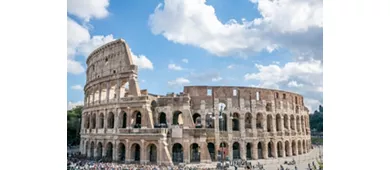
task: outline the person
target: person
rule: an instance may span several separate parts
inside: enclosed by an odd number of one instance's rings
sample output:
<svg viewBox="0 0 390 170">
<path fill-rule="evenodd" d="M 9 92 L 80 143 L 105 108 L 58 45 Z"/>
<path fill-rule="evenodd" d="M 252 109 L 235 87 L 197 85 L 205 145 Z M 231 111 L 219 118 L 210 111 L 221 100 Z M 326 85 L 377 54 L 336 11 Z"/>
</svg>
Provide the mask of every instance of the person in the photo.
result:
<svg viewBox="0 0 390 170">
<path fill-rule="evenodd" d="M 298 170 L 297 166 L 295 164 L 295 170 Z"/>
</svg>

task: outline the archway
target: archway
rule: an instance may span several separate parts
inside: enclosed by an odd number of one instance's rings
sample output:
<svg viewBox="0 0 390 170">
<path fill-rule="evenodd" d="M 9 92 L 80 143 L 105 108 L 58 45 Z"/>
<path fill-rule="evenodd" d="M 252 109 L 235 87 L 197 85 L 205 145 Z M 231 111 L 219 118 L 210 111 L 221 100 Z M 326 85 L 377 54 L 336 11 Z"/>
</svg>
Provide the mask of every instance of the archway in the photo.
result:
<svg viewBox="0 0 390 170">
<path fill-rule="evenodd" d="M 290 151 L 289 141 L 285 141 L 285 152 L 286 156 L 291 156 L 289 151 Z"/>
<path fill-rule="evenodd" d="M 92 114 L 91 121 L 91 129 L 95 129 L 96 127 L 96 114 Z"/>
<path fill-rule="evenodd" d="M 167 124 L 166 115 L 164 112 L 161 112 L 159 116 L 159 121 L 160 127 L 165 128 L 167 128 Z"/>
<path fill-rule="evenodd" d="M 301 152 L 306 153 L 306 147 L 305 140 L 302 140 L 302 149 L 303 151 Z"/>
<path fill-rule="evenodd" d="M 305 133 L 305 123 L 303 115 L 301 117 L 301 122 L 302 132 Z"/>
<path fill-rule="evenodd" d="M 267 131 L 270 132 L 271 132 L 273 127 L 272 122 L 272 115 L 267 115 Z"/>
<path fill-rule="evenodd" d="M 228 155 L 228 147 L 227 143 L 223 142 L 221 142 L 220 145 L 220 150 L 218 152 L 218 158 L 219 156 L 218 160 L 223 161 L 221 160 L 225 160 L 227 155 Z"/>
<path fill-rule="evenodd" d="M 214 143 L 208 143 L 207 145 L 211 160 L 214 161 L 215 161 L 215 147 Z"/>
<path fill-rule="evenodd" d="M 141 112 L 137 111 L 136 110 L 133 114 L 133 119 L 135 119 L 134 128 L 141 128 L 142 121 L 142 117 Z"/>
<path fill-rule="evenodd" d="M 264 158 L 263 154 L 262 150 L 263 152 L 262 143 L 263 142 L 259 142 L 257 145 L 258 159 L 263 159 Z"/>
<path fill-rule="evenodd" d="M 302 149 L 301 142 L 302 141 L 298 140 L 298 154 L 301 155 L 302 153 Z"/>
<path fill-rule="evenodd" d="M 233 129 L 231 130 L 235 131 L 239 131 L 240 129 L 239 120 L 240 118 L 239 113 L 234 113 L 233 115 L 232 126 L 233 124 Z"/>
<path fill-rule="evenodd" d="M 177 143 L 175 143 L 172 148 L 172 162 L 176 163 L 180 163 L 183 162 L 183 148 L 181 144 Z"/>
<path fill-rule="evenodd" d="M 127 113 L 126 112 L 122 112 L 121 115 L 121 128 L 126 128 L 127 126 Z"/>
<path fill-rule="evenodd" d="M 251 129 L 252 127 L 252 114 L 248 112 L 247 112 L 245 116 L 245 129 Z"/>
<path fill-rule="evenodd" d="M 280 140 L 277 144 L 278 153 L 278 157 L 283 157 L 283 145 L 281 141 Z"/>
<path fill-rule="evenodd" d="M 292 143 L 292 152 L 295 157 L 297 154 L 297 150 L 296 152 L 297 149 L 295 140 L 293 140 Z"/>
<path fill-rule="evenodd" d="M 113 146 L 111 142 L 109 142 L 106 146 L 107 150 L 106 153 L 106 157 L 108 161 L 112 161 L 113 159 Z"/>
<path fill-rule="evenodd" d="M 101 142 L 99 142 L 97 148 L 97 156 L 99 159 L 102 158 L 102 152 L 103 146 Z"/>
<path fill-rule="evenodd" d="M 95 150 L 94 142 L 91 142 L 90 151 L 90 157 L 93 158 L 94 158 L 94 148 Z"/>
<path fill-rule="evenodd" d="M 85 154 L 85 156 L 88 156 L 89 150 L 90 152 L 89 147 L 89 143 L 88 140 L 85 144 L 85 150 L 84 148 Z"/>
<path fill-rule="evenodd" d="M 256 117 L 256 128 L 258 129 L 262 129 L 263 127 L 263 118 L 264 120 L 263 115 L 264 114 L 258 113 Z"/>
<path fill-rule="evenodd" d="M 295 130 L 295 125 L 294 127 L 295 123 L 295 120 L 294 115 L 291 115 L 290 118 L 290 128 L 293 130 Z"/>
<path fill-rule="evenodd" d="M 111 111 L 108 116 L 108 128 L 110 129 L 114 128 L 114 120 L 115 122 L 114 118 L 114 115 Z"/>
<path fill-rule="evenodd" d="M 283 123 L 284 121 L 284 127 L 285 129 L 289 129 L 288 124 L 288 116 L 286 113 L 283 117 L 284 119 Z"/>
<path fill-rule="evenodd" d="M 252 144 L 251 143 L 247 143 L 246 146 L 246 156 L 247 160 L 252 160 Z"/>
<path fill-rule="evenodd" d="M 240 144 L 237 142 L 235 142 L 232 147 L 233 147 L 233 159 L 241 159 L 240 154 Z"/>
<path fill-rule="evenodd" d="M 135 143 L 131 146 L 131 160 L 133 160 L 135 162 L 140 162 L 141 153 L 141 149 L 139 144 Z"/>
<path fill-rule="evenodd" d="M 102 113 L 100 113 L 99 120 L 99 126 L 100 124 L 99 128 L 104 128 L 104 114 Z"/>
<path fill-rule="evenodd" d="M 157 161 L 157 148 L 155 144 L 149 144 L 147 148 L 148 148 L 148 158 L 151 163 L 156 163 Z"/>
<path fill-rule="evenodd" d="M 277 114 L 276 117 L 276 127 L 277 131 L 282 131 L 282 121 L 281 123 L 282 119 L 280 114 Z"/>
<path fill-rule="evenodd" d="M 296 116 L 296 126 L 297 132 L 300 132 L 301 130 L 300 125 L 300 121 L 299 116 Z"/>
<path fill-rule="evenodd" d="M 268 158 L 273 157 L 274 157 L 272 153 L 273 149 L 272 148 L 272 142 L 269 142 L 268 145 Z"/>
<path fill-rule="evenodd" d="M 89 116 L 87 113 L 84 118 L 85 118 L 84 121 L 85 119 L 84 127 L 85 129 L 89 129 L 89 123 L 90 121 Z"/>
<path fill-rule="evenodd" d="M 222 131 L 227 131 L 227 117 L 225 113 L 222 113 L 222 118 L 223 119 L 219 118 L 219 130 Z"/>
<path fill-rule="evenodd" d="M 196 128 L 202 128 L 201 115 L 197 113 L 195 113 L 194 115 L 193 113 L 192 119 L 193 117 L 193 121 L 194 123 Z"/>
<path fill-rule="evenodd" d="M 118 157 L 119 161 L 123 162 L 124 161 L 125 161 L 126 152 L 126 148 L 124 144 L 123 143 L 119 143 L 119 148 Z"/>
<path fill-rule="evenodd" d="M 210 113 L 206 115 L 206 128 L 214 128 L 214 120 L 212 116 L 214 116 Z"/>
<path fill-rule="evenodd" d="M 191 143 L 190 150 L 190 162 L 200 162 L 200 148 L 198 144 L 197 143 L 193 143 L 192 145 Z"/>
<path fill-rule="evenodd" d="M 173 125 L 182 125 L 183 123 L 183 119 L 182 114 L 183 116 L 182 112 L 178 111 L 175 111 L 173 115 Z"/>
</svg>

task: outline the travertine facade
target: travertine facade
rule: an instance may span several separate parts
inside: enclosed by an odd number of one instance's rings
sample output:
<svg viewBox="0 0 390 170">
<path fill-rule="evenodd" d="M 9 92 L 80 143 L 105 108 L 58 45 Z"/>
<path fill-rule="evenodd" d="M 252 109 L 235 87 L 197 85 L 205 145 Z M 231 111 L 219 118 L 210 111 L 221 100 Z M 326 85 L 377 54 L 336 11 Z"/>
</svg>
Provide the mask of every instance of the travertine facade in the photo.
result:
<svg viewBox="0 0 390 170">
<path fill-rule="evenodd" d="M 301 95 L 283 91 L 248 87 L 204 86 L 186 86 L 181 94 L 170 94 L 163 96 L 149 94 L 147 90 L 140 90 L 137 81 L 137 67 L 133 62 L 127 45 L 124 40 L 120 39 L 109 43 L 95 50 L 87 59 L 87 81 L 85 87 L 85 105 L 83 110 L 80 151 L 89 157 L 94 158 L 106 157 L 115 161 L 166 164 L 170 164 L 178 162 L 211 162 L 221 158 L 230 159 L 266 159 L 305 154 L 311 149 L 308 109 L 304 106 L 303 99 Z"/>
</svg>

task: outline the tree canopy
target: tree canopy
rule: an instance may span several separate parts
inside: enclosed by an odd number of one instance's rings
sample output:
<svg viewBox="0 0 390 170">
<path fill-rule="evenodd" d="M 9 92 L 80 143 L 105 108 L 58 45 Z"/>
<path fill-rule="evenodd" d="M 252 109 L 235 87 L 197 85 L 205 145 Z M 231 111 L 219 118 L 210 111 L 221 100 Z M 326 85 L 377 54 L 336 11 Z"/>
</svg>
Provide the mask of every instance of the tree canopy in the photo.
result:
<svg viewBox="0 0 390 170">
<path fill-rule="evenodd" d="M 81 124 L 82 106 L 79 106 L 67 111 L 67 144 L 70 145 L 78 145 L 80 142 L 80 134 Z"/>
<path fill-rule="evenodd" d="M 313 114 L 310 114 L 310 127 L 312 132 L 323 132 L 323 106 L 321 105 L 320 104 L 318 110 L 315 110 Z"/>
</svg>

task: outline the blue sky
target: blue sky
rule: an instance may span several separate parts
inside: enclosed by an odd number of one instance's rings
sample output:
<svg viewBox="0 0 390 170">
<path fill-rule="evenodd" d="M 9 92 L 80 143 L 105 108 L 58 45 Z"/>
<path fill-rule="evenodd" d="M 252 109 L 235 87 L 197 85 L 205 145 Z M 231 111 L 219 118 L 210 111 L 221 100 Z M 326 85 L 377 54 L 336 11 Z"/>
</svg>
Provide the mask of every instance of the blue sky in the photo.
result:
<svg viewBox="0 0 390 170">
<path fill-rule="evenodd" d="M 86 58 L 91 51 L 103 44 L 118 38 L 124 39 L 128 44 L 133 54 L 133 59 L 139 67 L 139 81 L 141 89 L 148 89 L 149 93 L 164 94 L 171 92 L 179 92 L 183 90 L 183 85 L 218 85 L 251 86 L 280 89 L 299 93 L 305 96 L 305 104 L 312 110 L 322 103 L 322 0 L 302 0 L 298 1 L 284 0 L 275 1 L 261 0 L 245 0 L 241 1 L 233 0 L 156 0 L 140 1 L 100 0 L 86 0 L 82 3 L 76 0 L 68 0 L 68 12 L 67 16 L 68 28 L 68 67 L 67 80 L 68 108 L 83 102 L 83 87 L 85 83 Z"/>
</svg>

